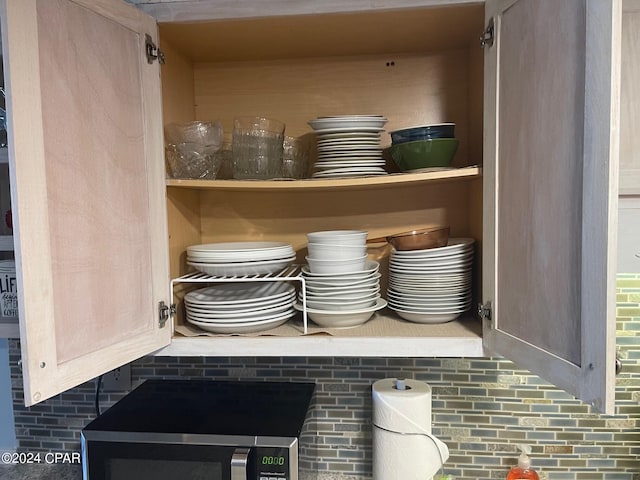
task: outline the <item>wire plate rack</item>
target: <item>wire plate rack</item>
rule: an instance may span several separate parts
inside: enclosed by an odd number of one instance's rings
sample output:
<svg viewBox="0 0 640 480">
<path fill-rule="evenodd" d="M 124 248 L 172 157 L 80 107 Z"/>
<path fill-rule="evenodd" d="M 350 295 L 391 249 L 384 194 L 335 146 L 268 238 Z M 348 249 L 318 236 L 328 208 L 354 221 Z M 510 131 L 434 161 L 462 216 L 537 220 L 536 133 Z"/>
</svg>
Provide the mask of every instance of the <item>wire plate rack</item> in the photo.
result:
<svg viewBox="0 0 640 480">
<path fill-rule="evenodd" d="M 301 265 L 292 265 L 276 273 L 255 275 L 227 276 L 214 276 L 199 271 L 186 274 L 171 281 L 171 298 L 174 299 L 174 285 L 181 283 L 195 283 L 256 282 L 291 281 L 296 281 L 301 283 L 301 294 L 303 322 L 303 333 L 307 334 L 308 323 L 307 318 L 306 291 L 305 280 L 301 270 Z"/>
</svg>

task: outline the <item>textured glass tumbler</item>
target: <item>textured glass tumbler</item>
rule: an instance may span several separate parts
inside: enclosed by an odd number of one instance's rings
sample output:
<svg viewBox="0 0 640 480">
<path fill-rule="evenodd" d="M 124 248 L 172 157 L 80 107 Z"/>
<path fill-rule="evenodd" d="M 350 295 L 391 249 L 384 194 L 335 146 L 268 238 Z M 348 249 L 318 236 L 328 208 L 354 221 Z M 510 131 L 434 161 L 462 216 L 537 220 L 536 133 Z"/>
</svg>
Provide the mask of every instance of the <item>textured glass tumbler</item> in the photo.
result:
<svg viewBox="0 0 640 480">
<path fill-rule="evenodd" d="M 234 179 L 268 179 L 280 177 L 282 172 L 283 145 L 285 124 L 277 120 L 260 117 L 239 117 L 234 120 L 234 126 L 232 140 L 233 174 Z"/>
<path fill-rule="evenodd" d="M 293 137 L 285 136 L 284 141 L 282 175 L 283 178 L 301 179 L 306 178 L 308 173 L 309 147 L 303 139 Z"/>
</svg>

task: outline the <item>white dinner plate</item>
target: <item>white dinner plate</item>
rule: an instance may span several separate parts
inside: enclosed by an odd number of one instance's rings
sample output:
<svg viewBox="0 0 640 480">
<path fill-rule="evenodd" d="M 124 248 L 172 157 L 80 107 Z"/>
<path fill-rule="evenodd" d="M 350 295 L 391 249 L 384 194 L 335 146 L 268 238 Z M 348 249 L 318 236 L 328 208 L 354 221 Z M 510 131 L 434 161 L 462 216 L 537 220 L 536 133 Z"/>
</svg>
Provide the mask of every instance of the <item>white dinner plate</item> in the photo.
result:
<svg viewBox="0 0 640 480">
<path fill-rule="evenodd" d="M 383 117 L 376 117 L 370 116 L 362 117 L 346 116 L 344 117 L 320 117 L 310 121 L 308 123 L 314 130 L 319 131 L 329 129 L 334 129 L 355 128 L 359 129 L 368 128 L 375 128 L 380 129 L 387 123 L 387 119 Z"/>
<path fill-rule="evenodd" d="M 389 296 L 388 301 L 390 308 L 397 308 L 402 310 L 411 311 L 422 313 L 446 312 L 448 313 L 468 309 L 471 305 L 471 298 L 464 299 L 463 301 L 450 303 L 446 302 L 442 303 L 417 302 L 399 301 Z"/>
<path fill-rule="evenodd" d="M 364 150 L 365 151 L 381 151 L 382 149 L 380 142 L 376 138 L 372 138 L 368 140 L 339 139 L 326 139 L 318 141 L 317 144 L 318 153 L 323 153 L 331 151 L 342 152 L 347 152 L 355 150 L 358 151 Z"/>
<path fill-rule="evenodd" d="M 282 295 L 267 299 L 255 298 L 239 303 L 224 303 L 216 302 L 200 303 L 196 301 L 192 301 L 186 298 L 184 299 L 185 307 L 196 310 L 208 312 L 212 311 L 221 312 L 239 312 L 254 311 L 261 308 L 268 308 L 283 304 L 295 298 L 295 288 L 293 290 Z"/>
<path fill-rule="evenodd" d="M 472 272 L 471 264 L 463 265 L 456 267 L 417 267 L 413 268 L 405 267 L 389 267 L 390 275 L 404 275 L 409 277 L 413 276 L 417 276 L 430 278 L 441 275 L 466 274 Z"/>
<path fill-rule="evenodd" d="M 295 296 L 282 303 L 266 307 L 258 306 L 249 309 L 229 310 L 218 310 L 214 307 L 210 309 L 206 309 L 185 305 L 186 314 L 195 318 L 217 320 L 225 320 L 236 319 L 239 321 L 246 319 L 255 319 L 255 317 L 282 313 L 292 306 L 295 301 Z"/>
<path fill-rule="evenodd" d="M 352 167 L 341 169 L 334 169 L 312 173 L 312 178 L 343 178 L 367 176 L 386 175 L 387 173 L 383 168 L 373 168 L 369 169 Z"/>
<path fill-rule="evenodd" d="M 354 162 L 336 162 L 318 163 L 313 166 L 316 171 L 323 171 L 346 168 L 349 169 L 356 167 L 383 167 L 387 163 L 383 161 L 378 162 L 372 162 L 367 164 Z"/>
<path fill-rule="evenodd" d="M 431 306 L 412 304 L 407 304 L 390 299 L 388 299 L 389 308 L 418 313 L 458 313 L 466 311 L 471 307 L 471 300 L 465 303 L 440 306 Z"/>
<path fill-rule="evenodd" d="M 260 282 L 228 283 L 224 283 L 192 291 L 185 295 L 185 301 L 189 301 L 193 304 L 206 305 L 245 305 L 248 303 L 254 303 L 258 301 L 266 301 L 289 296 L 295 290 L 294 286 L 286 282 Z"/>
<path fill-rule="evenodd" d="M 340 148 L 332 148 L 330 149 L 322 150 L 318 150 L 318 158 L 321 159 L 329 157 L 331 158 L 336 157 L 358 158 L 362 157 L 367 158 L 382 158 L 382 148 L 360 148 L 354 149 L 344 150 Z"/>
<path fill-rule="evenodd" d="M 470 285 L 464 287 L 446 288 L 439 287 L 437 290 L 432 289 L 420 288 L 400 287 L 394 286 L 390 286 L 391 289 L 395 291 L 407 294 L 426 295 L 437 293 L 445 294 L 449 295 L 463 295 L 472 289 Z"/>
<path fill-rule="evenodd" d="M 314 168 L 322 168 L 326 170 L 334 168 L 348 168 L 355 167 L 360 168 L 362 167 L 367 168 L 376 167 L 376 168 L 384 166 L 387 162 L 385 160 L 378 157 L 367 158 L 359 157 L 353 157 L 355 158 L 338 159 L 334 158 L 330 158 L 319 160 L 314 163 Z"/>
<path fill-rule="evenodd" d="M 433 300 L 438 301 L 455 301 L 471 294 L 471 289 L 466 288 L 456 292 L 440 292 L 436 291 L 430 292 L 410 292 L 389 287 L 387 290 L 387 295 L 395 297 L 400 300 L 414 300 L 423 301 L 421 300 L 429 301 Z"/>
<path fill-rule="evenodd" d="M 392 252 L 392 256 L 402 258 L 420 257 L 423 258 L 431 258 L 454 255 L 461 251 L 470 251 L 472 248 L 475 241 L 473 238 L 450 238 L 447 245 L 443 247 L 437 247 L 421 250 L 414 250 L 396 251 Z"/>
<path fill-rule="evenodd" d="M 397 280 L 408 282 L 409 281 L 422 281 L 426 283 L 466 280 L 472 278 L 472 271 L 469 267 L 458 271 L 425 271 L 421 272 L 409 271 L 392 271 L 390 268 L 390 278 Z"/>
<path fill-rule="evenodd" d="M 287 257 L 291 255 L 294 251 L 291 244 L 280 242 L 222 242 L 188 246 L 187 249 L 187 256 L 195 261 L 212 263 L 225 262 L 235 262 L 268 260 Z"/>
<path fill-rule="evenodd" d="M 233 276 L 264 275 L 279 272 L 292 264 L 296 257 L 293 255 L 290 257 L 282 259 L 245 262 L 213 263 L 203 263 L 187 261 L 187 264 L 206 274 L 214 276 Z"/>
<path fill-rule="evenodd" d="M 314 129 L 315 133 L 324 136 L 334 134 L 349 134 L 347 133 L 358 134 L 364 136 L 363 134 L 374 134 L 381 135 L 379 134 L 385 130 L 381 127 L 336 127 L 334 128 L 322 128 Z"/>
<path fill-rule="evenodd" d="M 202 322 L 195 320 L 191 320 L 187 319 L 188 322 L 193 324 L 206 331 L 214 333 L 229 334 L 256 333 L 257 332 L 272 329 L 285 323 L 289 319 L 295 315 L 295 311 L 291 311 L 276 319 L 275 319 L 244 323 L 220 323 Z"/>
<path fill-rule="evenodd" d="M 458 255 L 454 255 L 443 257 L 421 258 L 423 257 L 405 257 L 391 256 L 389 262 L 390 265 L 405 267 L 411 267 L 426 266 L 431 267 L 450 266 L 454 266 L 466 263 L 472 261 L 474 257 L 473 251 L 466 251 Z"/>
<path fill-rule="evenodd" d="M 247 323 L 259 321 L 272 320 L 281 317 L 292 309 L 295 302 L 293 300 L 283 308 L 277 310 L 263 311 L 257 311 L 252 314 L 239 314 L 234 316 L 230 314 L 226 315 L 214 316 L 196 313 L 187 310 L 186 314 L 187 318 L 202 322 L 213 323 Z"/>
</svg>

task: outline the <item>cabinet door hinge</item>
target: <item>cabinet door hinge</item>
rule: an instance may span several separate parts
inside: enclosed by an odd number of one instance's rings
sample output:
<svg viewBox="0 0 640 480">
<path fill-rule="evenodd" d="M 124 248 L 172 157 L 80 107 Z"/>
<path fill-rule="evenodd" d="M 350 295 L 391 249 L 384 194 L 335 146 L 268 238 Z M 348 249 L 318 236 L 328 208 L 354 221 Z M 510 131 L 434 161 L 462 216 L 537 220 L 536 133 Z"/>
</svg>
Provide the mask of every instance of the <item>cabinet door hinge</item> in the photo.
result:
<svg viewBox="0 0 640 480">
<path fill-rule="evenodd" d="M 494 23 L 493 17 L 489 22 L 487 27 L 483 33 L 480 38 L 480 46 L 483 48 L 487 46 L 492 47 L 494 43 L 495 32 Z"/>
<path fill-rule="evenodd" d="M 479 303 L 477 307 L 477 312 L 480 318 L 484 321 L 488 322 L 490 328 L 492 324 L 492 315 L 491 302 L 489 301 L 484 304 Z"/>
<path fill-rule="evenodd" d="M 169 319 L 174 317 L 176 312 L 176 307 L 174 303 L 169 306 L 167 306 L 165 302 L 161 301 L 159 304 L 159 327 L 163 329 L 166 323 Z"/>
<path fill-rule="evenodd" d="M 156 60 L 161 64 L 165 63 L 164 53 L 159 49 L 153 41 L 152 38 L 149 34 L 145 34 L 145 51 L 148 63 L 151 64 Z"/>
</svg>

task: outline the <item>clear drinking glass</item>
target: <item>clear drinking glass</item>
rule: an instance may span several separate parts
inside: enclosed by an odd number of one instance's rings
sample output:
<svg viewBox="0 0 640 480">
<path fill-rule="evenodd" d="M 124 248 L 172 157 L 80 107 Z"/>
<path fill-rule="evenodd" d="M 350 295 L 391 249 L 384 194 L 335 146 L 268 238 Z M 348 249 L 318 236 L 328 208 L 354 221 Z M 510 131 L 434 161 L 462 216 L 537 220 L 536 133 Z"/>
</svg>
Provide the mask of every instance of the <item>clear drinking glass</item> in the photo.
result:
<svg viewBox="0 0 640 480">
<path fill-rule="evenodd" d="M 232 138 L 233 175 L 234 179 L 268 179 L 280 177 L 282 173 L 283 144 L 285 124 L 277 120 L 261 117 L 237 117 L 234 121 L 234 126 Z"/>
<path fill-rule="evenodd" d="M 306 178 L 308 173 L 309 145 L 301 138 L 285 136 L 283 150 L 282 177 L 287 178 L 299 179 Z"/>
</svg>

